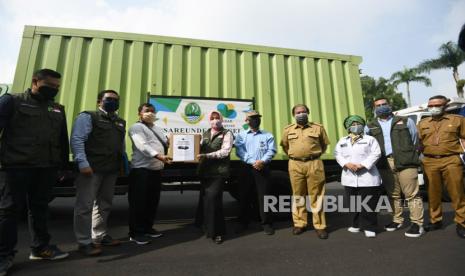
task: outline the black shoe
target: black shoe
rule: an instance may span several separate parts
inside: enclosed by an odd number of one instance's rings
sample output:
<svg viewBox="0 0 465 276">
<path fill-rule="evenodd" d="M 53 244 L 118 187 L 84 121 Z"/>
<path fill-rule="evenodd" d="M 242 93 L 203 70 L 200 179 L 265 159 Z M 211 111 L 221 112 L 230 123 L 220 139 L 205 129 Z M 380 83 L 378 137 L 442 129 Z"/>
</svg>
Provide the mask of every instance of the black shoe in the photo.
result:
<svg viewBox="0 0 465 276">
<path fill-rule="evenodd" d="M 415 223 L 412 223 L 408 230 L 405 232 L 405 236 L 410 237 L 416 238 L 419 237 L 424 234 L 424 230 L 423 227 Z"/>
<path fill-rule="evenodd" d="M 97 256 L 101 254 L 102 253 L 102 249 L 98 246 L 94 245 L 96 244 L 90 243 L 92 244 L 80 244 L 78 247 L 78 252 L 86 256 L 92 257 L 90 256 Z"/>
<path fill-rule="evenodd" d="M 66 258 L 69 256 L 69 253 L 64 252 L 60 250 L 57 246 L 53 245 L 49 245 L 39 251 L 32 251 L 29 257 L 30 260 L 58 260 Z"/>
<path fill-rule="evenodd" d="M 220 244 L 223 243 L 224 240 L 222 236 L 217 236 L 213 238 L 213 240 L 216 244 Z"/>
<path fill-rule="evenodd" d="M 159 232 L 155 229 L 151 228 L 153 229 L 151 229 L 145 233 L 145 236 L 153 238 L 157 238 L 163 236 L 163 234 Z"/>
<path fill-rule="evenodd" d="M 113 239 L 110 235 L 106 235 L 99 241 L 95 242 L 95 244 L 105 246 L 117 246 L 121 244 L 121 241 L 116 239 Z"/>
<path fill-rule="evenodd" d="M 139 245 L 145 245 L 150 243 L 151 241 L 149 237 L 142 235 L 136 235 L 138 236 L 130 237 L 130 241 L 132 241 Z"/>
<path fill-rule="evenodd" d="M 404 225 L 401 223 L 392 222 L 388 224 L 384 227 L 386 231 L 390 232 L 395 231 L 401 228 Z"/>
<path fill-rule="evenodd" d="M 265 224 L 264 226 L 263 224 L 263 230 L 266 235 L 274 235 L 275 233 L 275 231 L 273 227 L 271 227 L 273 226 L 269 224 Z"/>
<path fill-rule="evenodd" d="M 324 229 L 317 229 L 315 230 L 317 235 L 319 239 L 328 239 L 329 236 L 327 231 Z"/>
<path fill-rule="evenodd" d="M 431 223 L 427 224 L 424 228 L 426 232 L 429 232 L 441 229 L 442 227 L 442 222 L 440 221 L 441 222 Z"/>
<path fill-rule="evenodd" d="M 457 224 L 456 229 L 457 235 L 462 238 L 465 238 L 465 227 L 459 224 Z"/>
<path fill-rule="evenodd" d="M 294 227 L 292 232 L 294 236 L 295 235 L 299 235 L 306 231 L 306 228 L 304 227 Z"/>
<path fill-rule="evenodd" d="M 13 265 L 13 257 L 11 256 L 4 256 L 0 261 L 0 276 L 7 275 L 8 271 Z"/>
</svg>

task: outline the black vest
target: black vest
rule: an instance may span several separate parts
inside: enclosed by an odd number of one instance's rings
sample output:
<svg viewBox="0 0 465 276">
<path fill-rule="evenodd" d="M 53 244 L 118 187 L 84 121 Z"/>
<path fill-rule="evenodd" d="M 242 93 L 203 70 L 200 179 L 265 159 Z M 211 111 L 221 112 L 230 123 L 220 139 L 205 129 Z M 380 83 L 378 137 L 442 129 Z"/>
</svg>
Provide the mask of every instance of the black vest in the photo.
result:
<svg viewBox="0 0 465 276">
<path fill-rule="evenodd" d="M 396 169 L 401 170 L 408 168 L 417 168 L 420 164 L 418 151 L 416 150 L 416 146 L 413 142 L 407 124 L 408 118 L 394 116 L 392 120 L 390 137 L 391 136 L 392 153 Z M 387 168 L 388 166 L 386 156 L 384 139 L 382 129 L 377 119 L 375 119 L 368 123 L 369 132 L 368 134 L 376 138 L 381 148 L 382 156 L 377 164 L 377 168 Z"/>
<path fill-rule="evenodd" d="M 207 159 L 205 158 L 200 161 L 197 171 L 199 176 L 204 177 L 229 177 L 230 171 L 230 157 L 228 156 L 221 159 Z M 223 137 L 230 131 L 225 129 L 217 133 L 211 138 L 211 128 L 202 134 L 202 144 L 200 149 L 200 153 L 205 154 L 217 151 L 221 149 L 223 142 Z"/>
<path fill-rule="evenodd" d="M 92 131 L 89 135 L 88 139 L 85 144 L 85 152 L 89 163 L 94 172 L 118 172 L 121 168 L 123 152 L 123 146 L 125 134 L 125 128 L 126 122 L 115 114 L 111 117 L 99 110 L 97 111 L 87 111 L 83 112 L 90 115 L 92 119 Z"/>
<path fill-rule="evenodd" d="M 65 121 L 66 121 L 64 107 L 52 101 L 38 101 L 32 95 L 30 89 L 23 93 L 11 95 L 14 102 L 14 113 L 6 128 L 4 128 L 1 141 L 0 158 L 3 167 L 58 167 L 63 165 L 63 159 L 65 154 L 60 144 L 62 132 L 67 133 Z"/>
</svg>

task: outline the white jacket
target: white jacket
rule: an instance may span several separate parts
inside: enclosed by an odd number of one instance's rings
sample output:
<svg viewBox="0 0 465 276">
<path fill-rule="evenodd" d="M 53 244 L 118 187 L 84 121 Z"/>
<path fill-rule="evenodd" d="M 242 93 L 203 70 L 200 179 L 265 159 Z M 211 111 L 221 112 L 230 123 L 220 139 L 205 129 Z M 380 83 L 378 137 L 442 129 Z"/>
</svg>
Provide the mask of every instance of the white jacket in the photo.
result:
<svg viewBox="0 0 465 276">
<path fill-rule="evenodd" d="M 343 167 L 348 163 L 361 164 L 367 169 L 362 169 L 355 173 L 344 167 L 341 178 L 341 183 L 343 186 L 358 187 L 366 187 L 381 186 L 381 177 L 375 165 L 381 154 L 380 146 L 374 137 L 365 135 L 352 145 L 350 136 L 347 136 L 340 139 L 335 148 L 334 154 L 338 163 Z"/>
<path fill-rule="evenodd" d="M 167 144 L 167 138 L 162 129 L 154 125 L 150 130 L 148 126 L 138 122 L 133 125 L 129 130 L 129 135 L 132 141 L 132 151 L 133 149 L 131 164 L 133 168 L 145 168 L 153 170 L 160 170 L 164 168 L 164 163 L 154 157 L 158 154 L 164 154 L 164 148 L 162 144 L 153 132 L 155 131 L 158 135 Z"/>
</svg>

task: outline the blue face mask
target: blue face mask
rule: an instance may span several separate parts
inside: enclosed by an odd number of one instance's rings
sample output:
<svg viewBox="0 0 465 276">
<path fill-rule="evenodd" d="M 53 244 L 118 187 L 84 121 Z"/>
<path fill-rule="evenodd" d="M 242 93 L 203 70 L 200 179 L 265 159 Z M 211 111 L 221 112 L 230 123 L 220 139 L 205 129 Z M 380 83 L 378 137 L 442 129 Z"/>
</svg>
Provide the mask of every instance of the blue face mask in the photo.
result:
<svg viewBox="0 0 465 276">
<path fill-rule="evenodd" d="M 119 101 L 118 99 L 110 98 L 105 98 L 102 102 L 102 107 L 106 112 L 111 113 L 117 111 L 119 108 Z"/>
<path fill-rule="evenodd" d="M 375 108 L 375 114 L 378 116 L 387 116 L 391 115 L 392 111 L 392 108 L 388 105 L 383 105 Z"/>
</svg>

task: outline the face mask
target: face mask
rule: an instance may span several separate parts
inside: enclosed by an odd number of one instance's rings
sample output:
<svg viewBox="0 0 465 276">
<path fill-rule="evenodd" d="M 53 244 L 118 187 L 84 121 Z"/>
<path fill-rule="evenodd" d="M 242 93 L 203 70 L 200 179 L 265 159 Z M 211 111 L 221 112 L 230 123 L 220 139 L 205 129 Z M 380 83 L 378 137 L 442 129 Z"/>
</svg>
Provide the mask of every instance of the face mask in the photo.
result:
<svg viewBox="0 0 465 276">
<path fill-rule="evenodd" d="M 151 112 L 144 112 L 146 113 L 142 113 L 142 120 L 143 122 L 151 124 L 155 122 L 156 118 L 156 117 L 155 113 Z"/>
<path fill-rule="evenodd" d="M 389 116 L 392 112 L 392 108 L 388 105 L 383 105 L 375 108 L 375 114 L 378 116 Z"/>
<path fill-rule="evenodd" d="M 308 122 L 308 114 L 306 113 L 302 113 L 295 115 L 295 117 L 297 124 L 302 125 L 302 126 L 307 124 Z"/>
<path fill-rule="evenodd" d="M 214 119 L 210 121 L 210 125 L 212 129 L 217 130 L 222 128 L 222 123 L 221 121 L 217 119 Z"/>
<path fill-rule="evenodd" d="M 443 114 L 443 109 L 444 111 L 443 107 L 432 107 L 428 108 L 428 110 L 432 115 L 433 116 L 439 116 Z"/>
<path fill-rule="evenodd" d="M 248 124 L 250 128 L 254 129 L 258 129 L 258 127 L 259 127 L 261 123 L 261 119 L 259 117 L 253 118 L 255 117 L 251 117 L 249 118 L 248 119 Z"/>
<path fill-rule="evenodd" d="M 111 98 L 107 98 L 102 101 L 102 108 L 107 112 L 111 113 L 117 111 L 119 107 L 119 100 L 117 99 Z"/>
<path fill-rule="evenodd" d="M 38 90 L 40 97 L 45 100 L 53 100 L 56 95 L 57 95 L 58 91 L 58 89 L 48 86 L 43 85 L 45 86 L 39 86 Z"/>
<path fill-rule="evenodd" d="M 364 126 L 362 125 L 356 125 L 354 126 L 350 126 L 348 130 L 351 133 L 358 135 L 362 134 L 364 130 Z"/>
</svg>

